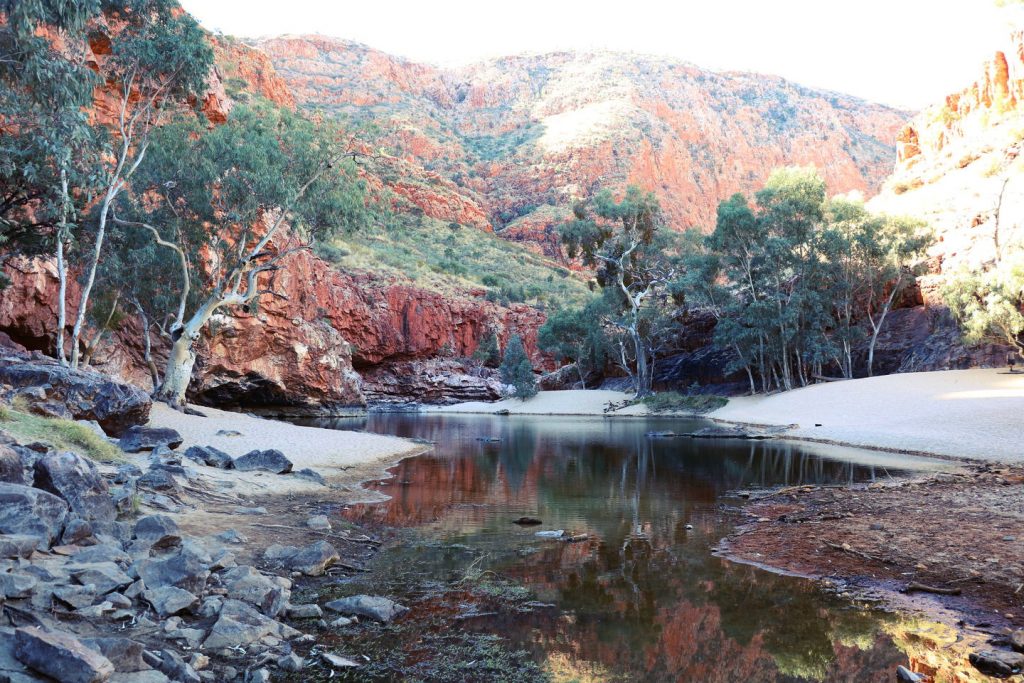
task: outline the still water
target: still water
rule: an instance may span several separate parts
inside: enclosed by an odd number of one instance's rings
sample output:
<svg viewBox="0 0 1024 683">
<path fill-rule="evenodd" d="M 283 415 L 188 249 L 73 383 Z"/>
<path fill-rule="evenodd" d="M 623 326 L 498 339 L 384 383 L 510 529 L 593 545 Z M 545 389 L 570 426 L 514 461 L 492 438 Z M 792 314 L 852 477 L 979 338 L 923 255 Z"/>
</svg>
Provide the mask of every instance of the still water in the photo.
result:
<svg viewBox="0 0 1024 683">
<path fill-rule="evenodd" d="M 742 500 L 729 492 L 750 488 L 803 484 L 843 484 L 883 479 L 935 463 L 835 447 L 767 441 L 721 441 L 649 438 L 648 431 L 688 432 L 704 424 L 687 420 L 382 414 L 359 421 L 341 420 L 316 424 L 434 441 L 434 451 L 399 463 L 391 479 L 366 485 L 391 497 L 386 502 L 353 506 L 344 513 L 353 522 L 400 529 L 399 542 L 386 544 L 375 560 L 375 575 L 391 576 L 390 589 L 401 592 L 403 586 L 451 585 L 462 577 L 490 572 L 526 588 L 543 607 L 519 614 L 499 614 L 458 621 L 459 626 L 497 634 L 529 653 L 555 680 L 706 681 L 892 681 L 895 667 L 908 659 L 893 641 L 893 617 L 856 608 L 805 580 L 778 575 L 715 557 L 714 548 L 733 529 Z M 586 542 L 568 543 L 538 538 L 537 530 L 561 530 L 590 538 Z M 520 527 L 511 521 L 525 515 L 542 519 L 540 527 Z"/>
</svg>

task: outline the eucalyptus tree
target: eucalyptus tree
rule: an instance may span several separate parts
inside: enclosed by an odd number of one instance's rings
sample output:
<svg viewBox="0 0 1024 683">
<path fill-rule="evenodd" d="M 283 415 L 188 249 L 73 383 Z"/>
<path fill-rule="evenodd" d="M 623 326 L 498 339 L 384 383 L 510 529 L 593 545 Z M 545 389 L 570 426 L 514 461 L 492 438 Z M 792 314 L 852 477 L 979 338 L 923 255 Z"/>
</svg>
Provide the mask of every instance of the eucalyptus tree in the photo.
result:
<svg viewBox="0 0 1024 683">
<path fill-rule="evenodd" d="M 149 150 L 152 136 L 169 112 L 179 109 L 190 101 L 195 101 L 206 86 L 206 80 L 213 63 L 213 53 L 202 30 L 190 15 L 182 11 L 176 0 L 104 0 L 103 11 L 116 20 L 119 28 L 111 43 L 111 54 L 103 61 L 102 70 L 108 86 L 116 92 L 116 109 L 111 127 L 111 148 L 101 169 L 102 177 L 92 239 L 92 254 L 83 268 L 83 279 L 71 341 L 71 366 L 77 367 L 90 298 L 103 251 L 111 209 L 120 195 L 131 185 Z"/>
<path fill-rule="evenodd" d="M 665 330 L 661 314 L 668 298 L 668 286 L 678 275 L 678 260 L 674 257 L 669 236 L 665 232 L 660 208 L 654 194 L 630 185 L 619 202 L 609 190 L 602 190 L 587 202 L 579 203 L 574 207 L 574 219 L 561 226 L 561 238 L 570 259 L 581 255 L 585 264 L 596 268 L 598 282 L 612 302 L 611 313 L 603 320 L 623 335 L 619 345 L 620 363 L 632 379 L 636 398 L 643 398 L 652 392 L 655 341 Z"/>
<path fill-rule="evenodd" d="M 361 227 L 371 216 L 361 181 L 357 180 L 350 152 L 339 132 L 325 123 L 315 123 L 296 114 L 259 101 L 250 106 L 235 106 L 227 122 L 208 130 L 192 117 L 182 117 L 152 132 L 148 162 L 136 171 L 130 192 L 119 197 L 113 221 L 121 229 L 148 237 L 152 248 L 130 252 L 125 256 L 151 265 L 162 279 L 176 269 L 176 295 L 163 311 L 144 292 L 130 291 L 129 296 L 149 321 L 167 333 L 172 346 L 162 377 L 155 377 L 156 397 L 175 407 L 183 406 L 195 359 L 195 344 L 212 317 L 222 310 L 255 309 L 263 296 L 284 296 L 275 290 L 275 272 L 286 266 L 289 257 L 338 231 Z"/>
<path fill-rule="evenodd" d="M 98 181 L 97 170 L 99 142 L 87 114 L 98 79 L 86 62 L 88 23 L 100 14 L 100 0 L 0 0 L 0 14 L 6 18 L 0 25 L 0 211 L 0 244 L 6 254 L 39 254 L 53 251 L 56 261 L 59 285 L 56 355 L 63 363 L 67 280 L 67 249 L 76 232 L 78 219 Z"/>
<path fill-rule="evenodd" d="M 538 346 L 556 357 L 557 361 L 567 361 L 575 364 L 582 386 L 586 389 L 586 377 L 590 372 L 601 371 L 607 362 L 609 340 L 601 323 L 610 313 L 604 297 L 597 297 L 580 308 L 568 307 L 555 310 L 538 330 Z"/>
</svg>

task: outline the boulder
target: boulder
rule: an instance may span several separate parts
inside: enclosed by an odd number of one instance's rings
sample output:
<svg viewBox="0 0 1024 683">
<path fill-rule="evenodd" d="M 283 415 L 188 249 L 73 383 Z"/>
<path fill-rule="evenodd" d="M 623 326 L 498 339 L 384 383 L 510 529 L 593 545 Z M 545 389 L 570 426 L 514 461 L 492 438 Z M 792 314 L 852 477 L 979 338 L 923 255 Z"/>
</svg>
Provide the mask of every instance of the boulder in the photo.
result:
<svg viewBox="0 0 1024 683">
<path fill-rule="evenodd" d="M 118 436 L 133 425 L 141 425 L 148 421 L 151 404 L 149 395 L 137 387 L 117 382 L 97 372 L 69 369 L 52 360 L 0 357 L 0 383 L 19 388 L 47 386 L 47 399 L 63 404 L 70 415 L 79 420 L 96 420 L 107 434 Z"/>
<path fill-rule="evenodd" d="M 314 515 L 306 520 L 306 526 L 311 529 L 318 530 L 329 531 L 332 527 L 327 516 L 323 515 Z"/>
<path fill-rule="evenodd" d="M 323 486 L 327 486 L 327 481 L 321 474 L 310 468 L 304 468 L 295 472 L 293 476 L 316 483 Z"/>
<path fill-rule="evenodd" d="M 144 647 L 142 643 L 127 638 L 109 637 L 83 638 L 81 642 L 87 647 L 98 652 L 111 661 L 119 673 L 146 671 L 151 668 L 143 659 Z"/>
<path fill-rule="evenodd" d="M 228 469 L 233 468 L 233 461 L 230 455 L 221 450 L 211 446 L 191 446 L 185 451 L 184 456 L 190 459 L 212 467 L 223 469 Z"/>
<path fill-rule="evenodd" d="M 39 542 L 39 537 L 31 535 L 5 534 L 0 536 L 0 559 L 21 558 L 28 558 L 36 548 Z"/>
<path fill-rule="evenodd" d="M 323 606 L 327 609 L 341 614 L 361 616 L 385 623 L 389 622 L 408 611 L 407 608 L 389 599 L 380 596 L 358 595 L 328 602 Z"/>
<path fill-rule="evenodd" d="M 33 670 L 65 683 L 97 683 L 108 680 L 115 671 L 115 667 L 106 657 L 85 645 L 70 634 L 58 631 L 45 632 L 37 628 L 20 628 L 15 631 L 15 655 L 17 659 Z"/>
<path fill-rule="evenodd" d="M 198 598 L 193 594 L 185 590 L 172 586 L 161 586 L 157 588 L 145 591 L 142 596 L 153 608 L 162 619 L 194 608 L 198 602 Z"/>
<path fill-rule="evenodd" d="M 13 573 L 4 573 L 0 574 L 0 594 L 10 599 L 18 599 L 30 597 L 34 588 L 38 583 L 38 579 L 31 574 L 20 572 Z"/>
<path fill-rule="evenodd" d="M 292 619 L 309 619 L 313 618 L 318 619 L 322 618 L 323 612 L 321 608 L 315 604 L 303 604 L 301 605 L 292 605 L 288 607 L 287 612 L 288 617 Z"/>
<path fill-rule="evenodd" d="M 122 450 L 129 453 L 136 453 L 144 451 L 152 451 L 162 446 L 173 450 L 181 444 L 183 439 L 175 429 L 140 426 L 132 426 L 122 434 L 118 443 Z"/>
<path fill-rule="evenodd" d="M 54 598 L 67 605 L 75 609 L 81 609 L 92 605 L 95 601 L 97 596 L 96 591 L 96 587 L 92 585 L 71 585 L 67 586 L 62 586 L 54 589 L 53 594 Z"/>
<path fill-rule="evenodd" d="M 66 501 L 71 509 L 82 519 L 106 523 L 114 521 L 117 515 L 106 481 L 102 478 L 93 462 L 72 452 L 48 454 L 37 460 L 34 467 L 34 483 L 35 487 L 54 494 Z"/>
<path fill-rule="evenodd" d="M 277 581 L 265 576 L 251 566 L 238 566 L 228 571 L 223 575 L 222 580 L 229 599 L 240 600 L 260 608 L 266 616 L 277 617 L 290 594 L 286 595 Z"/>
<path fill-rule="evenodd" d="M 280 632 L 281 624 L 262 614 L 244 602 L 229 599 L 225 601 L 218 618 L 203 644 L 205 650 L 215 650 L 245 646 L 268 635 Z"/>
<path fill-rule="evenodd" d="M 202 679 L 194 669 L 178 655 L 172 651 L 165 649 L 157 653 L 145 651 L 144 656 L 146 663 L 165 675 L 171 680 L 177 683 L 202 683 Z"/>
<path fill-rule="evenodd" d="M 92 526 L 88 521 L 79 518 L 75 518 L 68 521 L 62 534 L 61 541 L 61 545 L 75 545 L 92 537 L 94 533 Z M 113 497 L 111 500 L 113 506 Z"/>
<path fill-rule="evenodd" d="M 288 672 L 298 672 L 302 671 L 305 665 L 304 659 L 300 656 L 294 653 L 293 653 L 277 659 L 277 666 L 281 669 Z"/>
<path fill-rule="evenodd" d="M 26 478 L 26 471 L 20 454 L 9 444 L 0 443 L 0 482 L 19 484 L 23 485 L 27 483 Z"/>
<path fill-rule="evenodd" d="M 95 562 L 97 563 L 67 565 L 66 569 L 75 581 L 82 585 L 93 585 L 98 593 L 102 594 L 121 589 L 133 583 L 133 579 L 124 572 L 114 562 Z"/>
<path fill-rule="evenodd" d="M 148 471 L 136 480 L 136 486 L 154 491 L 159 491 L 178 494 L 183 492 L 182 486 L 177 480 L 171 472 L 161 468 L 155 468 Z"/>
<path fill-rule="evenodd" d="M 162 586 L 174 586 L 188 591 L 194 594 L 202 594 L 210 574 L 209 565 L 212 560 L 207 556 L 201 555 L 195 548 L 188 544 L 184 544 L 180 550 L 168 556 L 159 558 L 147 558 L 136 562 L 136 568 L 139 576 L 148 588 L 154 588 Z"/>
<path fill-rule="evenodd" d="M 293 464 L 281 451 L 273 449 L 254 450 L 233 460 L 234 468 L 241 471 L 266 471 L 279 474 L 292 472 Z"/>
<path fill-rule="evenodd" d="M 999 678 L 1005 678 L 1020 673 L 1024 668 L 1024 654 L 1016 652 L 1000 650 L 992 650 L 973 653 L 969 655 L 969 662 L 981 673 Z"/>
<path fill-rule="evenodd" d="M 0 483 L 0 534 L 34 535 L 49 547 L 60 537 L 67 516 L 68 504 L 60 498 L 48 492 L 18 484 Z"/>
<path fill-rule="evenodd" d="M 144 541 L 153 549 L 162 550 L 175 547 L 181 545 L 182 539 L 176 522 L 171 518 L 165 515 L 148 515 L 138 519 L 133 530 L 133 537 Z"/>
<path fill-rule="evenodd" d="M 318 541 L 310 545 L 302 548 L 276 544 L 269 546 L 264 553 L 264 559 L 269 562 L 309 576 L 322 576 L 325 572 L 327 567 L 341 559 L 339 553 L 331 544 L 325 541 Z"/>
</svg>

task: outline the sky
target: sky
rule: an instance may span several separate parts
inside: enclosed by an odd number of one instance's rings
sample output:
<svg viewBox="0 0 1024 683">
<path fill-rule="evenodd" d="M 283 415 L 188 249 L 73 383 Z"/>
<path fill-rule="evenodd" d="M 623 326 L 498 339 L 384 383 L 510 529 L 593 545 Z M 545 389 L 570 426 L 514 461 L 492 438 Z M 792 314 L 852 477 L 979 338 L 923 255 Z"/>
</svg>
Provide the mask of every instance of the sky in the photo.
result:
<svg viewBox="0 0 1024 683">
<path fill-rule="evenodd" d="M 967 85 L 979 75 L 981 64 L 1006 41 L 1008 14 L 1022 10 L 998 10 L 992 0 L 726 0 L 504 0 L 202 0 L 181 0 L 183 6 L 210 30 L 241 37 L 315 33 L 352 40 L 417 61 L 453 66 L 509 54 L 563 50 L 609 49 L 667 56 L 717 70 L 742 70 L 780 75 L 805 85 L 833 90 L 908 109 L 920 109 Z"/>
</svg>

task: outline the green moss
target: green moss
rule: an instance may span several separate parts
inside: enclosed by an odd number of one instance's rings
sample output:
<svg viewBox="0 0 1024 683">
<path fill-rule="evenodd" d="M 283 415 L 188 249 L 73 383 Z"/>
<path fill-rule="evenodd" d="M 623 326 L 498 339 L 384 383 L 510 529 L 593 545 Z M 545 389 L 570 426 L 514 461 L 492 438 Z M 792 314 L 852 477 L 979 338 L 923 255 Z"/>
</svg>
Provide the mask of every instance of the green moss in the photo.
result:
<svg viewBox="0 0 1024 683">
<path fill-rule="evenodd" d="M 45 443 L 60 451 L 70 450 L 102 462 L 119 462 L 124 460 L 123 453 L 115 446 L 101 437 L 89 428 L 74 421 L 33 415 L 6 405 L 0 405 L 0 427 L 22 441 L 36 441 Z"/>
<path fill-rule="evenodd" d="M 678 392 L 662 392 L 649 396 L 642 401 L 651 412 L 659 413 L 668 412 L 684 412 L 705 413 L 723 407 L 728 403 L 728 399 L 720 396 L 710 395 L 685 395 Z"/>
</svg>

